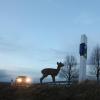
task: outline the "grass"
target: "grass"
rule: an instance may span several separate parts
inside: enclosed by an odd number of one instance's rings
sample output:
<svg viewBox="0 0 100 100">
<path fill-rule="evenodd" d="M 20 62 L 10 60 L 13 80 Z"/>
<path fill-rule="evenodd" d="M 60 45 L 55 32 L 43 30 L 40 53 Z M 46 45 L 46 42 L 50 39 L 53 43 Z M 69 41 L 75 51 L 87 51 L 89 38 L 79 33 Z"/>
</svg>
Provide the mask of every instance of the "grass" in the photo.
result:
<svg viewBox="0 0 100 100">
<path fill-rule="evenodd" d="M 89 82 L 91 83 L 85 83 L 73 85 L 69 87 L 63 87 L 55 86 L 39 85 L 34 85 L 30 87 L 26 88 L 12 88 L 8 86 L 0 86 L 0 100 L 100 100 L 100 85 L 95 83 Z"/>
</svg>

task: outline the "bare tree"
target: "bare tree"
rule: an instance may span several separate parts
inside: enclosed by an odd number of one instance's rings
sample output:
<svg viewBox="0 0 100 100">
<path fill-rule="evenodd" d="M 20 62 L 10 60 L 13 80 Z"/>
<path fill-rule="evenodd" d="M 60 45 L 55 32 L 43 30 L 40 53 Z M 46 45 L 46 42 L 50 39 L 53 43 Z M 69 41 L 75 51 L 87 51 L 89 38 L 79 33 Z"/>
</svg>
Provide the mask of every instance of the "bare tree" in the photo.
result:
<svg viewBox="0 0 100 100">
<path fill-rule="evenodd" d="M 98 44 L 93 50 L 90 58 L 90 64 L 91 64 L 93 68 L 92 67 L 93 72 L 96 76 L 97 80 L 97 82 L 99 82 L 100 72 L 100 48 Z"/>
<path fill-rule="evenodd" d="M 71 55 L 72 56 L 66 56 L 64 64 L 64 66 L 61 70 L 60 73 L 60 77 L 65 78 L 66 82 L 68 82 L 68 84 L 70 84 L 72 80 L 78 77 L 78 74 L 76 69 L 77 61 L 75 57 Z"/>
</svg>

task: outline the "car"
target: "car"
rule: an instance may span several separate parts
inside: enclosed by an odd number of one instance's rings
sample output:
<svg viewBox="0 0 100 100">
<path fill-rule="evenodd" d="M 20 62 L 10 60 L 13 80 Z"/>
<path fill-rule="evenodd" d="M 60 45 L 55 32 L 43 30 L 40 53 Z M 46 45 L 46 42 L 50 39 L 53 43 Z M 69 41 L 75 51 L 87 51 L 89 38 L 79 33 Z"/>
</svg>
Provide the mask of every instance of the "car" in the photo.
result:
<svg viewBox="0 0 100 100">
<path fill-rule="evenodd" d="M 18 76 L 15 81 L 15 85 L 18 86 L 22 86 L 20 87 L 25 86 L 30 86 L 32 83 L 32 79 L 30 77 L 24 76 Z"/>
</svg>

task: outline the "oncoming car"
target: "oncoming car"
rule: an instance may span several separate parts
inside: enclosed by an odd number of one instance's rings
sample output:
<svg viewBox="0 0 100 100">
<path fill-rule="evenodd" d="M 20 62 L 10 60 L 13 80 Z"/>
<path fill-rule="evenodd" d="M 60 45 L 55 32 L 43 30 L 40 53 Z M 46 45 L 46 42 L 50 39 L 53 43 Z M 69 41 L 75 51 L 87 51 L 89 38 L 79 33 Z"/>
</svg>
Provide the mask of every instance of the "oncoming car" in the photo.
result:
<svg viewBox="0 0 100 100">
<path fill-rule="evenodd" d="M 15 85 L 18 86 L 30 86 L 32 83 L 32 79 L 30 77 L 24 76 L 18 76 L 15 81 Z"/>
</svg>

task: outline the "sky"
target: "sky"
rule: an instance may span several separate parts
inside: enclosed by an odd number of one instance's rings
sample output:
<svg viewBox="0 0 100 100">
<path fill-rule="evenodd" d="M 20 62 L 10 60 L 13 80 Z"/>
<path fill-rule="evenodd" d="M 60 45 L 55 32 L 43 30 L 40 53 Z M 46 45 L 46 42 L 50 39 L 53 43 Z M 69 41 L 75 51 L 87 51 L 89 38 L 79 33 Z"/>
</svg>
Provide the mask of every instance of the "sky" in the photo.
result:
<svg viewBox="0 0 100 100">
<path fill-rule="evenodd" d="M 100 27 L 99 29 L 100 23 L 100 0 L 0 0 L 0 70 L 2 74 L 1 76 L 8 79 L 7 77 L 9 76 L 13 78 L 14 78 L 19 75 L 27 75 L 31 76 L 34 80 L 40 78 L 41 76 L 41 70 L 44 68 L 49 67 L 56 68 L 56 63 L 60 61 L 63 62 L 65 58 L 66 55 L 70 55 L 71 54 L 76 56 L 79 63 L 79 50 L 80 38 L 82 34 L 86 34 L 88 38 L 88 55 L 90 55 L 92 49 L 96 44 L 100 44 Z"/>
</svg>

